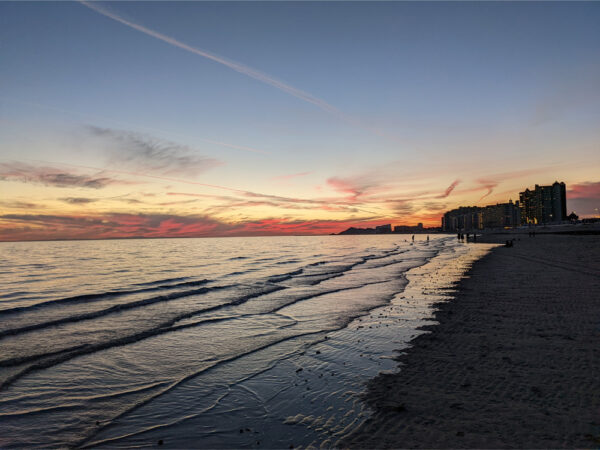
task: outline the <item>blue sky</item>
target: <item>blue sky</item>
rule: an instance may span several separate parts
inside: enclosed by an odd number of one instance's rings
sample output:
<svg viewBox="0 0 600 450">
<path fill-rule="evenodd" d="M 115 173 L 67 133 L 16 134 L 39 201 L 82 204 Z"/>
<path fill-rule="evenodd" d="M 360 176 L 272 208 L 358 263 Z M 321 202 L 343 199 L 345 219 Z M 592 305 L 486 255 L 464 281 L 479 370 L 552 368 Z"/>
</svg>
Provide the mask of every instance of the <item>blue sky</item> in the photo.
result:
<svg viewBox="0 0 600 450">
<path fill-rule="evenodd" d="M 600 165 L 599 137 L 600 101 L 600 3 L 588 2 L 102 2 L 94 4 L 103 14 L 79 2 L 4 2 L 0 4 L 0 130 L 3 171 L 0 175 L 0 189 L 17 204 L 25 193 L 46 202 L 54 215 L 61 211 L 56 201 L 67 187 L 27 180 L 22 171 L 44 168 L 69 170 L 97 174 L 124 167 L 136 176 L 136 186 L 113 172 L 124 183 L 106 188 L 110 195 L 127 195 L 141 202 L 147 190 L 158 196 L 190 186 L 188 180 L 257 193 L 356 206 L 368 212 L 345 210 L 316 213 L 320 221 L 434 221 L 442 208 L 505 200 L 529 185 L 550 183 L 557 179 L 595 191 Z M 291 221 L 313 220 L 309 211 L 252 205 L 217 213 L 219 198 L 206 199 L 189 206 L 167 209 L 157 203 L 120 209 L 96 200 L 88 204 L 88 213 L 201 215 L 227 223 L 280 219 Z M 121 23 L 115 17 L 262 73 L 327 105 L 325 109 L 282 89 Z M 183 178 L 154 153 L 130 154 L 132 134 L 178 154 L 191 154 L 199 166 L 193 179 Z M 168 168 L 173 186 L 143 176 L 164 176 Z M 214 188 L 196 187 L 188 194 L 215 195 Z M 434 199 L 456 180 L 461 180 L 450 196 Z M 593 215 L 588 197 L 578 212 Z M 11 164 L 28 164 L 16 175 Z M 94 127 L 112 131 L 101 135 L 90 132 Z M 484 196 L 491 179 L 494 192 Z"/>
</svg>

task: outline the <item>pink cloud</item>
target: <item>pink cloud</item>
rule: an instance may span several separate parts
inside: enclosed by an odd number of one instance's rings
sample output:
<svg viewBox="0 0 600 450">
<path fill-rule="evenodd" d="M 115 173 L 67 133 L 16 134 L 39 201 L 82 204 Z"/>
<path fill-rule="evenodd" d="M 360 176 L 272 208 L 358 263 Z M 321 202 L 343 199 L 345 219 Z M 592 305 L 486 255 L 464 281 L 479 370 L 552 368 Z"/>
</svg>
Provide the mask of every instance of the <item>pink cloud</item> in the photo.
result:
<svg viewBox="0 0 600 450">
<path fill-rule="evenodd" d="M 269 218 L 229 223 L 204 215 L 136 214 L 109 213 L 102 215 L 61 215 L 39 214 L 7 214 L 0 216 L 0 241 L 41 240 L 86 239 L 127 238 L 235 236 L 251 236 L 301 234 L 305 235 L 338 232 L 350 226 L 375 226 L 386 222 L 381 220 L 298 220 L 287 218 Z"/>
<path fill-rule="evenodd" d="M 584 182 L 567 186 L 567 207 L 569 211 L 573 211 L 582 217 L 598 217 L 600 214 L 600 182 Z"/>
<path fill-rule="evenodd" d="M 451 183 L 449 187 L 445 190 L 443 194 L 442 194 L 437 198 L 444 198 L 448 197 L 451 193 L 461 181 L 462 180 L 456 179 L 455 181 Z"/>
<path fill-rule="evenodd" d="M 584 183 L 575 184 L 568 186 L 567 195 L 569 199 L 600 199 L 600 182 L 582 182 Z"/>
<path fill-rule="evenodd" d="M 347 194 L 350 200 L 354 202 L 358 201 L 358 197 L 362 195 L 364 190 L 364 187 L 357 184 L 355 180 L 349 179 L 344 179 L 337 177 L 332 177 L 326 180 L 327 184 L 334 189 L 334 190 L 343 194 Z"/>
</svg>

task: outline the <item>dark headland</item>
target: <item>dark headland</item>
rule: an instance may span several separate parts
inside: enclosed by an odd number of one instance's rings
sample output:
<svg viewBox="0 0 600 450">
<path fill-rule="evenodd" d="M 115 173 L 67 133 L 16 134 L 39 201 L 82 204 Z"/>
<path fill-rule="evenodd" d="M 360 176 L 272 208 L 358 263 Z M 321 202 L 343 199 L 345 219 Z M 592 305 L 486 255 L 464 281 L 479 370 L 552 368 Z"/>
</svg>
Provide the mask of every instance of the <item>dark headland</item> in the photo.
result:
<svg viewBox="0 0 600 450">
<path fill-rule="evenodd" d="M 461 283 L 454 299 L 439 305 L 435 317 L 439 324 L 428 327 L 428 332 L 412 340 L 412 346 L 399 356 L 400 370 L 394 374 L 381 374 L 368 384 L 365 399 L 373 409 L 373 417 L 338 443 L 339 447 L 362 448 L 597 448 L 600 444 L 600 235 L 538 235 L 534 237 L 523 234 L 515 236 L 513 247 L 497 247 L 475 264 Z M 486 235 L 480 240 L 506 242 L 506 235 Z"/>
</svg>

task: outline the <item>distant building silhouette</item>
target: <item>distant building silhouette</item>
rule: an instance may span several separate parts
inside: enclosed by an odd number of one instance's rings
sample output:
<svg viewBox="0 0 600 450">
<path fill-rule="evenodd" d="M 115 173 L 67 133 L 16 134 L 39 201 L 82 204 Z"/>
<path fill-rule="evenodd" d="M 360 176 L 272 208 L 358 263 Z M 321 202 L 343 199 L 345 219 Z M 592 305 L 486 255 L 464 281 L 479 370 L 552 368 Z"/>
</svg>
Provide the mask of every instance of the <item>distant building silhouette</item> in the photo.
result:
<svg viewBox="0 0 600 450">
<path fill-rule="evenodd" d="M 415 226 L 401 225 L 394 226 L 394 233 L 419 233 L 424 231 L 423 223 L 419 223 Z"/>
<path fill-rule="evenodd" d="M 351 227 L 339 233 L 341 235 L 353 235 L 376 234 L 404 233 L 432 233 L 441 231 L 441 228 L 433 227 L 428 228 L 424 227 L 422 223 L 418 223 L 416 226 L 400 225 L 395 226 L 392 232 L 392 225 L 390 224 L 383 225 L 372 228 L 361 228 Z"/>
<path fill-rule="evenodd" d="M 521 224 L 541 224 L 565 221 L 567 217 L 566 198 L 566 186 L 564 182 L 559 183 L 557 181 L 549 186 L 540 186 L 536 184 L 534 190 L 527 189 L 520 193 L 521 215 Z"/>
<path fill-rule="evenodd" d="M 376 234 L 374 228 L 361 228 L 351 227 L 339 233 L 341 235 L 355 235 L 372 234 Z"/>
<path fill-rule="evenodd" d="M 385 234 L 392 233 L 392 228 L 391 224 L 385 224 L 387 225 L 376 226 L 375 231 L 376 234 Z"/>
</svg>

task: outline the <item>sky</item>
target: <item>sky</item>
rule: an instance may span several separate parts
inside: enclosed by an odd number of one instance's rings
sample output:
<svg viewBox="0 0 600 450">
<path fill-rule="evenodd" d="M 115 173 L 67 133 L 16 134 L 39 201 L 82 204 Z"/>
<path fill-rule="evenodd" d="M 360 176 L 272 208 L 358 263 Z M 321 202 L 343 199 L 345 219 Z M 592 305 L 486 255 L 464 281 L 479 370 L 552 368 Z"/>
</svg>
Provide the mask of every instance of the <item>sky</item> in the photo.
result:
<svg viewBox="0 0 600 450">
<path fill-rule="evenodd" d="M 567 186 L 567 208 L 585 218 L 600 215 L 600 2 L 67 2 L 0 2 L 0 241 L 134 237 L 238 236 L 333 233 L 351 226 L 368 227 L 382 224 L 439 226 L 444 211 L 457 207 L 515 201 L 524 188 L 564 181 Z"/>
</svg>

